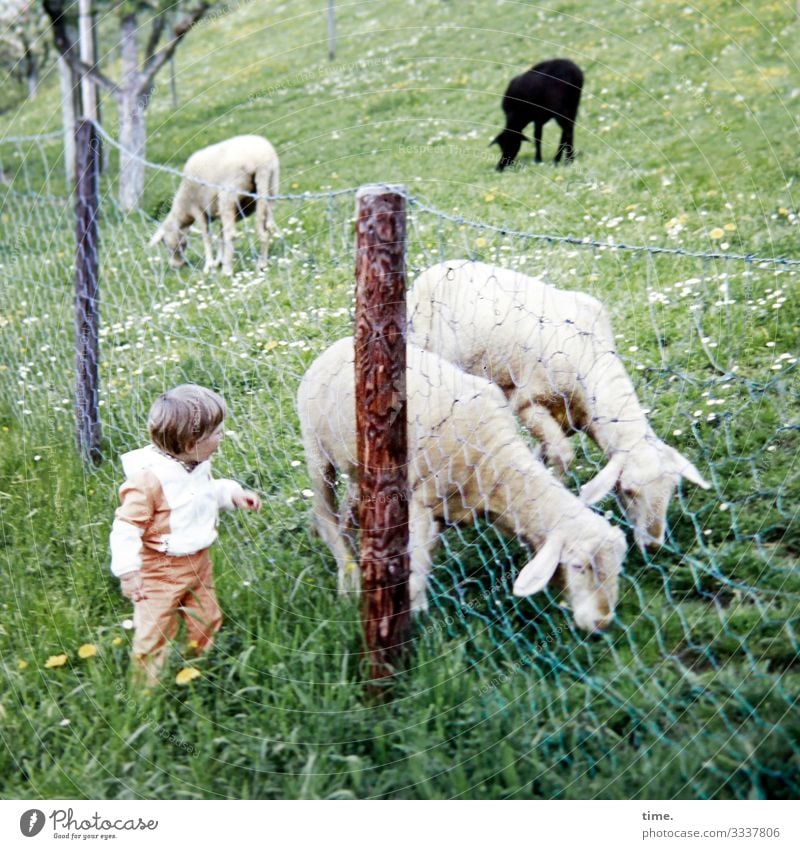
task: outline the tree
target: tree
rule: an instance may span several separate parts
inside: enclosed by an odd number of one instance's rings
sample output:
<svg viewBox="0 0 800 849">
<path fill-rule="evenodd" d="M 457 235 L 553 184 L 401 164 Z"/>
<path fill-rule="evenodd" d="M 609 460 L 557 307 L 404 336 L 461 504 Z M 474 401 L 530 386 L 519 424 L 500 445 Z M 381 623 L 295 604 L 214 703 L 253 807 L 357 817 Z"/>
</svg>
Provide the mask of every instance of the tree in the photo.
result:
<svg viewBox="0 0 800 849">
<path fill-rule="evenodd" d="M 173 55 L 181 42 L 214 3 L 203 0 L 156 0 L 150 3 L 143 0 L 97 0 L 97 10 L 114 16 L 118 24 L 121 71 L 119 80 L 115 81 L 101 71 L 97 63 L 93 67 L 81 61 L 77 47 L 70 35 L 70 26 L 75 14 L 75 4 L 69 0 L 43 0 L 43 6 L 51 22 L 55 46 L 68 65 L 79 75 L 87 74 L 114 99 L 118 109 L 120 154 L 119 187 L 119 200 L 122 208 L 128 212 L 138 206 L 144 190 L 144 160 L 146 141 L 145 113 L 154 89 L 154 78 Z M 144 50 L 140 50 L 141 38 L 148 29 Z M 180 17 L 170 26 L 170 20 L 175 21 L 176 11 Z"/>
<path fill-rule="evenodd" d="M 10 68 L 11 75 L 25 82 L 29 99 L 35 97 L 38 87 L 41 68 L 48 58 L 49 43 L 46 37 L 49 21 L 35 0 L 4 0 L 0 5 L 0 64 Z"/>
</svg>

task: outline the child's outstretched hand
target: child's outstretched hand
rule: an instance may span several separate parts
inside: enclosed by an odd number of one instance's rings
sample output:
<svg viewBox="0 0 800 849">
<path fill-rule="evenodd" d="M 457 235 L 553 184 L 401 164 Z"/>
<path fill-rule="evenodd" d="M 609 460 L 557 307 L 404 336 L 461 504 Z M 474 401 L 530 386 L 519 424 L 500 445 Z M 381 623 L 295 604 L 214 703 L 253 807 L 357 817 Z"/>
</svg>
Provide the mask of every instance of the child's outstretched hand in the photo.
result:
<svg viewBox="0 0 800 849">
<path fill-rule="evenodd" d="M 261 509 L 261 501 L 258 495 L 254 492 L 245 490 L 240 494 L 232 498 L 235 507 L 248 510 L 257 511 Z"/>
<path fill-rule="evenodd" d="M 134 603 L 146 599 L 147 597 L 144 590 L 141 572 L 137 570 L 123 574 L 120 578 L 121 590 L 123 595 Z"/>
</svg>

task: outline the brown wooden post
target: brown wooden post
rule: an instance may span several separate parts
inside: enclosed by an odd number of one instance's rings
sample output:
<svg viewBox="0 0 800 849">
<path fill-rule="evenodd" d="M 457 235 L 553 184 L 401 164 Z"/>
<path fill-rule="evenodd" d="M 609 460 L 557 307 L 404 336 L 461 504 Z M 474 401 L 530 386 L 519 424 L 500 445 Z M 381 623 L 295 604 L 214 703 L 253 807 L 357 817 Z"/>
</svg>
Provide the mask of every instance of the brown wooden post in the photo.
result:
<svg viewBox="0 0 800 849">
<path fill-rule="evenodd" d="M 399 668 L 410 634 L 408 543 L 407 429 L 406 416 L 405 195 L 403 187 L 363 186 L 357 194 L 356 257 L 356 320 L 355 347 L 357 446 L 360 490 L 359 511 L 362 581 L 362 618 L 372 681 L 390 676 Z"/>
<path fill-rule="evenodd" d="M 80 120 L 76 129 L 77 166 L 76 183 L 76 238 L 75 319 L 76 407 L 78 446 L 83 457 L 97 464 L 101 461 L 100 443 L 101 439 L 98 398 L 98 336 L 99 322 L 98 295 L 98 226 L 100 139 L 94 124 L 87 120 Z"/>
</svg>

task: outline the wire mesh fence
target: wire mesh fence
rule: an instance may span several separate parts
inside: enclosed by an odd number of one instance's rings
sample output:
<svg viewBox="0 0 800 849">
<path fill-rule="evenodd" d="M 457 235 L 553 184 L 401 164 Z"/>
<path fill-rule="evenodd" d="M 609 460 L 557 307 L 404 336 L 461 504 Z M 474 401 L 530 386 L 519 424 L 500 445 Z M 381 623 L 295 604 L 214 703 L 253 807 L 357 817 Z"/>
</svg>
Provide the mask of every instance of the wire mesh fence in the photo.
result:
<svg viewBox="0 0 800 849">
<path fill-rule="evenodd" d="M 652 555 L 630 546 L 622 571 L 614 625 L 592 639 L 576 626 L 557 581 L 535 597 L 514 598 L 513 578 L 533 552 L 480 514 L 472 524 L 446 523 L 431 575 L 428 612 L 417 616 L 415 631 L 420 651 L 458 656 L 490 712 L 501 708 L 513 681 L 542 729 L 535 745 L 556 762 L 580 762 L 589 776 L 598 761 L 633 746 L 645 777 L 654 758 L 680 765 L 697 742 L 723 753 L 703 772 L 695 772 L 686 791 L 703 797 L 736 772 L 759 783 L 770 796 L 800 793 L 800 727 L 797 720 L 800 595 L 797 508 L 800 498 L 796 312 L 791 308 L 800 267 L 795 261 L 654 250 L 508 231 L 437 211 L 418 198 L 408 198 L 408 279 L 442 259 L 477 259 L 545 278 L 559 288 L 586 291 L 605 304 L 614 330 L 614 343 L 656 434 L 691 459 L 712 486 L 707 493 L 683 482 L 670 503 L 665 543 Z M 100 262 L 100 406 L 106 461 L 90 475 L 111 493 L 121 478 L 115 457 L 147 441 L 144 424 L 150 403 L 164 387 L 191 380 L 221 391 L 230 408 L 225 447 L 214 468 L 263 494 L 265 534 L 233 518 L 226 529 L 225 562 L 246 582 L 262 582 L 291 560 L 298 582 L 312 579 L 334 593 L 333 562 L 322 542 L 309 534 L 309 487 L 295 406 L 296 389 L 309 364 L 336 339 L 353 334 L 354 192 L 284 197 L 274 206 L 278 230 L 264 275 L 255 271 L 258 243 L 249 221 L 240 222 L 234 276 L 204 275 L 200 237 L 190 237 L 187 266 L 171 270 L 163 253 L 145 248 L 159 221 L 145 212 L 121 213 L 109 178 L 101 183 Z M 70 448 L 74 423 L 73 348 L 73 209 L 64 187 L 57 136 L 0 142 L 3 287 L 0 296 L 3 356 L 0 385 L 3 418 L 23 430 L 26 450 L 44 457 Z M 573 494 L 602 467 L 605 458 L 584 434 L 571 437 L 577 456 L 563 483 Z M 148 208 L 161 217 L 179 176 L 148 169 Z M 735 743 L 743 726 L 760 728 L 765 744 L 750 759 Z M 607 520 L 633 537 L 621 500 L 603 501 Z"/>
</svg>

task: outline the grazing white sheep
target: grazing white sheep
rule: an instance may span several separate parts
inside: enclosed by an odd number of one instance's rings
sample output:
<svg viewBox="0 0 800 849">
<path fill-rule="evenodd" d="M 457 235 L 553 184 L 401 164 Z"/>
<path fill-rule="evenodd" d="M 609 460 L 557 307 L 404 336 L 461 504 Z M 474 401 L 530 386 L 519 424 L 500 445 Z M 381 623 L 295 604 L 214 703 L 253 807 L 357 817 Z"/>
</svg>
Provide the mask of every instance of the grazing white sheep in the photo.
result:
<svg viewBox="0 0 800 849">
<path fill-rule="evenodd" d="M 577 625 L 590 632 L 601 629 L 611 622 L 618 596 L 618 577 L 626 549 L 624 535 L 576 498 L 542 465 L 525 442 L 503 393 L 489 381 L 470 375 L 437 356 L 410 344 L 407 350 L 407 404 L 409 479 L 410 592 L 412 611 L 427 608 L 426 588 L 433 550 L 444 523 L 470 524 L 478 517 L 488 517 L 532 546 L 538 552 L 516 577 L 514 595 L 526 596 L 542 590 L 561 565 L 565 590 Z M 336 558 L 341 591 L 358 588 L 359 575 L 347 528 L 357 496 L 354 348 L 352 336 L 335 342 L 311 364 L 298 389 L 298 408 L 309 475 L 311 479 L 316 528 Z M 348 493 L 337 508 L 336 489 L 337 472 L 348 474 Z"/>
<path fill-rule="evenodd" d="M 194 223 L 202 234 L 205 256 L 204 272 L 208 272 L 220 264 L 223 273 L 230 276 L 233 272 L 235 221 L 255 213 L 256 232 L 261 244 L 257 267 L 260 271 L 265 268 L 271 233 L 275 228 L 270 197 L 279 192 L 279 161 L 272 144 L 265 138 L 255 135 L 243 135 L 230 138 L 197 151 L 188 158 L 183 170 L 184 176 L 172 202 L 171 210 L 150 241 L 151 247 L 163 239 L 170 253 L 170 266 L 183 266 L 187 232 Z M 215 260 L 209 227 L 211 220 L 221 219 L 222 243 L 219 255 Z M 247 196 L 257 194 L 258 198 Z"/>
<path fill-rule="evenodd" d="M 608 464 L 580 490 L 582 499 L 595 504 L 615 487 L 641 549 L 663 544 L 668 504 L 681 477 L 705 489 L 709 486 L 692 463 L 655 435 L 639 402 L 631 381 L 615 350 L 613 332 L 603 304 L 586 294 L 556 289 L 538 278 L 480 262 L 453 259 L 433 266 L 419 274 L 408 297 L 409 340 L 437 353 L 470 372 L 487 377 L 502 388 L 524 425 L 541 441 L 545 459 L 563 472 L 575 456 L 566 433 L 578 430 L 586 432 L 604 452 Z"/>
</svg>

